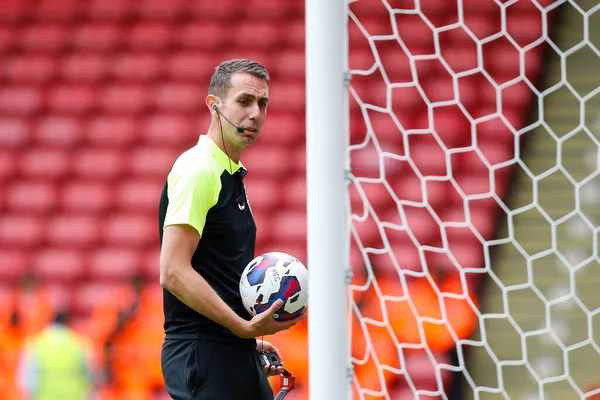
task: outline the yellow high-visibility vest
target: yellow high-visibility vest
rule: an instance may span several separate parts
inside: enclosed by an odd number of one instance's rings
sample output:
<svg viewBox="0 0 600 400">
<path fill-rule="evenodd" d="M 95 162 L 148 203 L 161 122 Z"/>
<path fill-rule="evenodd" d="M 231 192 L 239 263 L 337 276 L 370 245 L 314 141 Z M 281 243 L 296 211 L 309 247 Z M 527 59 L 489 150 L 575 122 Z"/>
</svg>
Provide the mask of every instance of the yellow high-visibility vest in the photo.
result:
<svg viewBox="0 0 600 400">
<path fill-rule="evenodd" d="M 36 359 L 37 373 L 37 388 L 31 397 L 36 400 L 84 400 L 88 398 L 91 384 L 91 378 L 85 364 L 88 355 L 85 343 L 79 335 L 70 329 L 62 327 L 53 327 L 43 331 L 34 337 L 29 344 L 31 355 Z"/>
</svg>

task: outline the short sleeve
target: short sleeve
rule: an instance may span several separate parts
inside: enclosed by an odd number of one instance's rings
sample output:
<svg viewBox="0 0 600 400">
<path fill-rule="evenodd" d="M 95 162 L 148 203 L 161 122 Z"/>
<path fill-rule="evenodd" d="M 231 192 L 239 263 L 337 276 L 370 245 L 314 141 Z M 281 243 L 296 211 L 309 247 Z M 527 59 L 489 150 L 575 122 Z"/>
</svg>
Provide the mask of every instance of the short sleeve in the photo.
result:
<svg viewBox="0 0 600 400">
<path fill-rule="evenodd" d="M 186 224 L 192 226 L 201 236 L 206 222 L 206 217 L 209 210 L 216 204 L 218 197 L 218 181 L 215 176 L 214 172 L 209 169 L 186 170 L 185 168 L 177 168 L 177 163 L 168 176 L 168 183 L 167 187 L 168 203 L 165 219 L 164 226 Z"/>
</svg>

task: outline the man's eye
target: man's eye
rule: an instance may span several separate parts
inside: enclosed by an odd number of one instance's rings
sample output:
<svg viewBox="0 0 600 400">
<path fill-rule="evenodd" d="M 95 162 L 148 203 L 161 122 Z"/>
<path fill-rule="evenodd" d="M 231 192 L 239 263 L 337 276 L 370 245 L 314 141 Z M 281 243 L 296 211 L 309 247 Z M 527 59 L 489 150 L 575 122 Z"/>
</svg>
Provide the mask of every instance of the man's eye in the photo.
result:
<svg viewBox="0 0 600 400">
<path fill-rule="evenodd" d="M 240 102 L 239 103 L 244 105 L 247 104 L 247 100 L 246 99 L 242 99 L 238 101 Z"/>
<path fill-rule="evenodd" d="M 267 102 L 259 102 L 259 106 L 262 108 L 265 108 L 267 106 Z"/>
</svg>

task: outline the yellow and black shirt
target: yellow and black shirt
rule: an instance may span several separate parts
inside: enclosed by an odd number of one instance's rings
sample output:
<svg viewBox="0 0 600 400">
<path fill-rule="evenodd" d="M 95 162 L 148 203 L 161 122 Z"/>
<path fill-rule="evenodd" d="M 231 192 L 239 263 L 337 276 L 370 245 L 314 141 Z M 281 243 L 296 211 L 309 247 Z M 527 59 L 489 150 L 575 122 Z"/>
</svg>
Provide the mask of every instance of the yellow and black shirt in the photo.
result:
<svg viewBox="0 0 600 400">
<path fill-rule="evenodd" d="M 159 213 L 159 234 L 162 245 L 163 228 L 170 225 L 188 225 L 197 230 L 201 238 L 192 260 L 192 267 L 202 275 L 223 300 L 241 317 L 248 320 L 250 316 L 243 306 L 239 291 L 240 276 L 246 266 L 254 257 L 256 234 L 256 227 L 242 181 L 246 171 L 241 163 L 235 163 L 207 136 L 201 135 L 197 145 L 180 155 L 172 167 L 162 192 Z M 170 292 L 164 289 L 164 326 L 167 339 L 196 339 L 224 341 L 254 347 L 255 340 L 241 339 L 227 329 L 188 307 Z"/>
</svg>

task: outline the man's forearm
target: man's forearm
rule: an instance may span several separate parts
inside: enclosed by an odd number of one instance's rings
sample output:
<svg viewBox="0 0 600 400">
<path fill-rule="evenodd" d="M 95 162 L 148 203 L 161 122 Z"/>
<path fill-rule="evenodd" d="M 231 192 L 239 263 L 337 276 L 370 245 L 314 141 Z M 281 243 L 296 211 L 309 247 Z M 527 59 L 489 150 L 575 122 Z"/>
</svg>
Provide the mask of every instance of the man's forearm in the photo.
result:
<svg viewBox="0 0 600 400">
<path fill-rule="evenodd" d="M 246 321 L 237 315 L 219 296 L 203 277 L 190 266 L 185 268 L 175 268 L 175 271 L 171 273 L 163 283 L 163 287 L 168 290 L 186 305 L 201 314 L 225 327 L 241 337 L 246 337 Z"/>
</svg>

